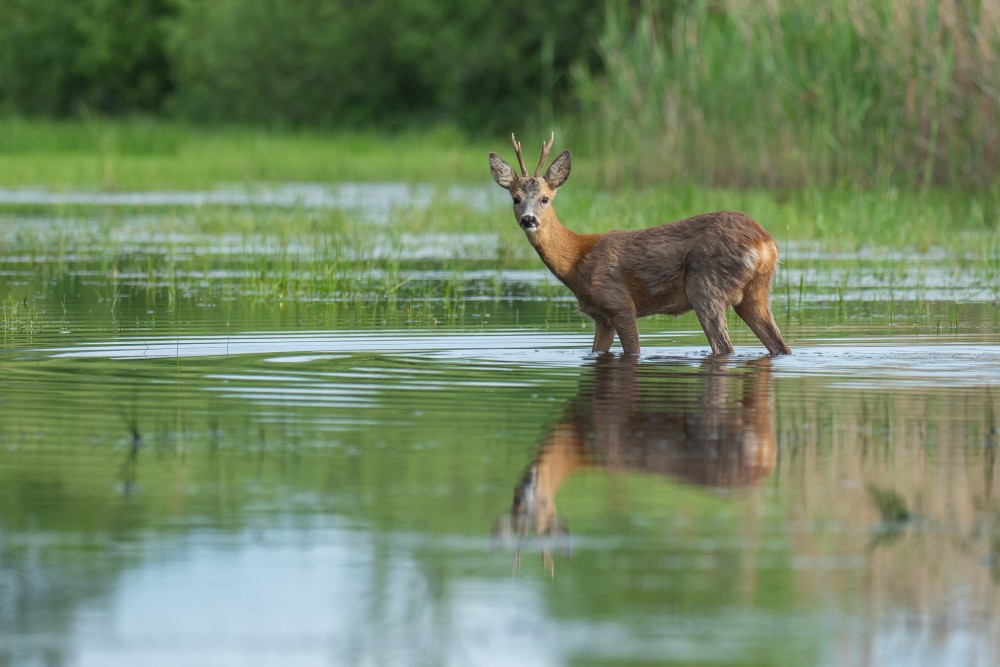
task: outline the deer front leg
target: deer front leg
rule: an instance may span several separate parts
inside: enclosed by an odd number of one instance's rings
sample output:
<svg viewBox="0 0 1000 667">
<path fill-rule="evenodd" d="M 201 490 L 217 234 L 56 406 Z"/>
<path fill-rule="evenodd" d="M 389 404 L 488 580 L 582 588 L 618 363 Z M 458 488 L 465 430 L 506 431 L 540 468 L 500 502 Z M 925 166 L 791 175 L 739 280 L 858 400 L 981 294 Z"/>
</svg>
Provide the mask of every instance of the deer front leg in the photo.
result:
<svg viewBox="0 0 1000 667">
<path fill-rule="evenodd" d="M 631 314 L 615 316 L 612 321 L 614 328 L 617 332 L 618 337 L 623 349 L 623 353 L 627 355 L 640 355 L 640 348 L 638 330 L 635 316 Z"/>
<path fill-rule="evenodd" d="M 614 341 L 615 330 L 610 321 L 601 319 L 595 319 L 595 333 L 592 352 L 599 353 L 608 353 Z"/>
</svg>

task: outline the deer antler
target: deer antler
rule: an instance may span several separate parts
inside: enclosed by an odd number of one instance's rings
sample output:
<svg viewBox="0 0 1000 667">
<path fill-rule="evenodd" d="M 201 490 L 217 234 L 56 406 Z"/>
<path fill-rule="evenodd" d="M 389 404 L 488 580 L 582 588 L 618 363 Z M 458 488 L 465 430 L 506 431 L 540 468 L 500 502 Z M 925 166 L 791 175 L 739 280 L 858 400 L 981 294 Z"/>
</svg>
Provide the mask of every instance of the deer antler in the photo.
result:
<svg viewBox="0 0 1000 667">
<path fill-rule="evenodd" d="M 516 139 L 514 134 L 512 133 L 511 137 L 512 139 L 512 144 L 514 148 L 518 161 L 522 175 L 522 177 L 527 178 L 527 171 L 524 162 L 521 149 L 521 144 Z"/>
<path fill-rule="evenodd" d="M 554 131 L 553 131 L 548 142 L 543 142 L 539 161 L 534 172 L 534 177 L 538 177 L 542 169 L 552 147 L 554 140 Z"/>
</svg>

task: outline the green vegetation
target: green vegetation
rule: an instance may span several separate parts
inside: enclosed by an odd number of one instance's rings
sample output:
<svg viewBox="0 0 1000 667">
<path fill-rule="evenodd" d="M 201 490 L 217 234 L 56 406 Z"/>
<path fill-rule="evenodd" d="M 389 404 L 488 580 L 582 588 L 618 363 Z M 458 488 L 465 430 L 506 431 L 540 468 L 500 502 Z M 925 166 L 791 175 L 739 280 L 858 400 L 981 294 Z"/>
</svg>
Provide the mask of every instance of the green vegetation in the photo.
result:
<svg viewBox="0 0 1000 667">
<path fill-rule="evenodd" d="M 168 21 L 166 51 L 174 67 L 178 88 L 172 104 L 181 114 L 200 119 L 334 127 L 373 126 L 389 129 L 445 120 L 480 132 L 485 128 L 502 128 L 558 103 L 567 90 L 567 78 L 559 74 L 586 54 L 600 24 L 601 14 L 578 0 L 548 0 L 543 9 L 527 4 L 509 5 L 482 0 L 374 0 L 370 2 L 307 0 L 291 3 L 280 0 L 180 0 L 175 17 Z"/>
<path fill-rule="evenodd" d="M 292 4 L 276 0 L 42 0 L 13 0 L 0 6 L 0 42 L 7 46 L 0 55 L 0 111 L 65 116 L 87 111 L 102 114 L 156 112 L 200 120 L 341 128 L 372 127 L 388 130 L 444 121 L 480 131 L 485 127 L 505 127 L 541 110 L 557 107 L 569 91 L 565 72 L 572 63 L 595 56 L 588 52 L 601 24 L 601 13 L 578 0 L 549 0 L 541 14 L 530 4 L 507 6 L 485 0 L 377 0 L 361 3 L 338 0 L 303 0 Z"/>
<path fill-rule="evenodd" d="M 982 617 L 987 564 L 1000 562 L 995 486 L 997 333 L 1000 329 L 1000 182 L 997 177 L 1000 17 L 989 3 L 909 0 L 871 8 L 850 0 L 749 3 L 732 0 L 608 0 L 603 6 L 560 0 L 539 7 L 467 1 L 9 0 L 0 7 L 0 143 L 0 556 L 13 578 L 0 576 L 0 664 L 85 662 L 88 633 L 108 655 L 160 648 L 210 650 L 217 622 L 235 629 L 222 644 L 242 644 L 243 621 L 215 613 L 191 635 L 160 634 L 127 604 L 137 581 L 153 581 L 161 564 L 183 568 L 219 550 L 242 560 L 261 590 L 273 585 L 245 555 L 291 546 L 274 566 L 359 585 L 325 597 L 331 609 L 294 604 L 295 634 L 260 636 L 252 647 L 332 647 L 325 662 L 393 662 L 393 654 L 446 664 L 468 621 L 476 643 L 496 608 L 495 644 L 523 645 L 557 659 L 553 644 L 591 634 L 604 650 L 568 657 L 582 663 L 658 660 L 809 664 L 830 653 L 829 608 L 895 610 L 930 619 L 955 602 Z M 567 480 L 557 506 L 574 531 L 572 560 L 561 557 L 552 581 L 526 544 L 521 576 L 510 579 L 510 552 L 487 554 L 489 527 L 546 439 L 573 437 L 566 411 L 594 410 L 584 447 L 613 464 L 632 447 L 621 420 L 639 421 L 648 433 L 711 416 L 710 366 L 696 364 L 706 342 L 694 315 L 642 319 L 644 381 L 620 379 L 593 396 L 592 327 L 569 292 L 543 268 L 488 174 L 487 151 L 510 153 L 511 129 L 531 148 L 555 127 L 558 147 L 574 150 L 573 177 L 556 202 L 561 220 L 579 233 L 643 227 L 722 208 L 746 210 L 775 235 L 784 254 L 772 294 L 773 310 L 797 354 L 773 361 L 775 382 L 765 401 L 780 454 L 758 486 L 719 493 L 650 471 L 581 471 Z M 741 357 L 762 351 L 755 336 L 729 313 Z M 187 604 L 217 583 L 189 579 L 173 604 Z M 366 629 L 339 642 L 338 623 L 349 617 Z M 526 644 L 516 617 L 553 641 Z M 671 417 L 626 407 L 641 394 Z M 738 411 L 739 382 L 731 378 L 720 393 Z M 970 591 L 969 597 L 935 603 L 935 591 Z M 172 617 L 170 603 L 155 595 L 156 618 Z M 875 611 L 858 622 L 893 630 Z M 650 462 L 676 454 L 654 446 Z M 948 517 L 933 529 L 916 517 Z"/>
<path fill-rule="evenodd" d="M 860 4 L 846 0 L 818 4 L 805 0 L 782 0 L 770 3 L 723 2 L 639 3 L 639 10 L 613 0 L 607 4 L 608 22 L 598 45 L 600 70 L 575 69 L 574 86 L 581 105 L 579 132 L 599 144 L 606 183 L 676 181 L 788 187 L 846 184 L 866 186 L 942 184 L 975 188 L 995 188 L 1000 171 L 1000 14 L 988 3 L 963 3 L 928 0 Z"/>
<path fill-rule="evenodd" d="M 52 206 L 0 208 L 0 235 L 9 240 L 0 267 L 6 278 L 3 294 L 3 343 L 10 350 L 54 343 L 65 333 L 89 339 L 117 335 L 168 335 L 246 331 L 424 329 L 533 327 L 590 334 L 591 326 L 568 291 L 551 280 L 512 219 L 504 201 L 483 210 L 457 201 L 444 189 L 424 205 L 401 207 L 382 223 L 366 220 L 355 212 L 260 206 L 154 207 Z M 775 313 L 792 340 L 802 335 L 848 336 L 890 328 L 897 333 L 942 335 L 989 334 L 1000 324 L 1000 244 L 994 231 L 979 224 L 957 200 L 909 194 L 894 205 L 901 215 L 891 218 L 881 198 L 814 195 L 781 201 L 765 193 L 715 192 L 737 207 L 750 209 L 776 233 L 785 255 L 772 294 Z M 560 199 L 560 211 L 582 231 L 605 229 L 615 220 L 637 226 L 707 208 L 714 193 L 699 189 L 687 193 L 587 194 Z M 643 334 L 672 334 L 699 346 L 703 341 L 696 319 L 690 314 L 679 319 L 663 317 L 642 320 Z M 752 335 L 732 315 L 731 324 L 737 344 L 755 344 Z M 868 229 L 864 222 L 885 214 L 886 222 Z"/>
<path fill-rule="evenodd" d="M 0 42 L 5 46 L 0 52 L 0 111 L 62 116 L 90 113 L 156 112 L 162 108 L 172 89 L 172 67 L 165 56 L 162 19 L 169 14 L 172 0 L 5 0 L 0 6 Z"/>
<path fill-rule="evenodd" d="M 60 202 L 58 192 L 108 193 L 234 190 L 249 195 L 294 182 L 327 186 L 333 194 L 341 183 L 398 183 L 427 186 L 431 201 L 417 207 L 403 202 L 391 209 L 392 233 L 479 232 L 499 234 L 502 260 L 534 257 L 511 218 L 504 194 L 490 182 L 485 155 L 490 150 L 506 150 L 503 141 L 470 143 L 455 132 L 408 133 L 394 136 L 332 134 L 311 130 L 272 132 L 242 128 L 213 130 L 151 120 L 46 122 L 8 119 L 0 122 L 0 188 L 42 189 L 55 194 L 53 203 L 2 203 L 0 211 L 74 218 L 130 212 L 180 218 L 188 217 L 190 206 L 134 204 L 111 209 L 99 204 Z M 974 252 L 979 261 L 996 261 L 1000 216 L 1000 191 L 973 193 L 885 188 L 876 190 L 812 188 L 788 192 L 749 188 L 699 187 L 682 185 L 609 191 L 600 188 L 602 159 L 585 148 L 574 152 L 574 176 L 560 193 L 557 208 L 564 224 L 581 233 L 650 226 L 712 210 L 746 210 L 775 235 L 782 247 L 790 241 L 816 241 L 828 249 L 891 247 L 926 251 L 937 247 Z M 365 208 L 385 204 L 375 189 L 357 202 L 351 212 L 278 208 L 264 204 L 251 207 L 201 206 L 197 221 L 200 231 L 279 232 L 286 239 L 300 233 L 344 231 L 352 239 L 366 234 Z M 449 192 L 453 185 L 472 186 L 477 190 Z"/>
<path fill-rule="evenodd" d="M 46 0 L 42 3 L 13 0 L 0 7 L 0 38 L 8 47 L 0 55 L 0 112 L 57 117 L 144 113 L 191 121 L 347 132 L 359 129 L 405 135 L 443 124 L 483 140 L 517 130 L 529 144 L 555 126 L 561 142 L 593 157 L 593 182 L 613 187 L 669 183 L 780 188 L 847 186 L 951 187 L 996 191 L 1000 174 L 1000 16 L 990 3 L 913 0 L 861 7 L 850 0 L 749 3 L 733 0 L 608 0 L 603 6 L 572 0 L 551 0 L 539 14 L 528 5 L 507 6 L 481 1 L 378 0 L 358 5 L 343 1 L 159 0 Z"/>
<path fill-rule="evenodd" d="M 242 128 L 208 128 L 145 119 L 66 121 L 44 121 L 9 118 L 0 122 L 0 187 L 44 187 L 56 190 L 74 189 L 116 191 L 188 189 L 207 189 L 228 185 L 297 182 L 350 182 L 395 181 L 442 184 L 479 182 L 486 171 L 487 144 L 471 144 L 454 131 L 410 132 L 386 137 L 370 133 L 327 133 L 311 130 L 277 132 Z"/>
</svg>

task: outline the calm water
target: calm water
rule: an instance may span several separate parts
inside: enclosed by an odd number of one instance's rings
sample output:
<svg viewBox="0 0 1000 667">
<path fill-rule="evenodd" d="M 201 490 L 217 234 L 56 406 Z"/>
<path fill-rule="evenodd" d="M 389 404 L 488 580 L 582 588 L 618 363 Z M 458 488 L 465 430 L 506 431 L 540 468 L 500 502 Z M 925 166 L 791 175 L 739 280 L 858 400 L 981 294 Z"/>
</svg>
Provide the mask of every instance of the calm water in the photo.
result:
<svg viewBox="0 0 1000 667">
<path fill-rule="evenodd" d="M 789 243 L 774 296 L 775 312 L 795 354 L 771 360 L 743 326 L 734 324 L 735 358 L 711 361 L 694 317 L 644 320 L 640 361 L 587 354 L 592 334 L 568 296 L 528 255 L 497 259 L 520 232 L 454 235 L 375 231 L 333 247 L 311 235 L 307 204 L 301 233 L 274 234 L 206 228 L 201 208 L 77 217 L 0 214 L 6 240 L 0 251 L 4 328 L 0 372 L 0 665 L 688 665 L 992 665 L 1000 661 L 1000 338 L 999 274 L 963 257 L 868 251 L 844 255 Z M 535 490 L 536 512 L 512 513 L 514 497 L 532 477 L 546 481 Z"/>
</svg>

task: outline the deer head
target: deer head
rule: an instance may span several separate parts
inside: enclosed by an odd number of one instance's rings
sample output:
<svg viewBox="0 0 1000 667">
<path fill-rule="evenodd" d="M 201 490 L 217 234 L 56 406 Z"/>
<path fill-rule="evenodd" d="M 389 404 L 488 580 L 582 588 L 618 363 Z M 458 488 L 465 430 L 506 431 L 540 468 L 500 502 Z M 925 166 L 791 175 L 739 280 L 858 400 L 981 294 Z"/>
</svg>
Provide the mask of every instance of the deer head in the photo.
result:
<svg viewBox="0 0 1000 667">
<path fill-rule="evenodd" d="M 543 176 L 538 176 L 551 149 L 554 138 L 554 131 L 547 142 L 543 142 L 540 157 L 533 176 L 529 177 L 524 162 L 520 144 L 512 134 L 511 139 L 519 164 L 521 175 L 517 175 L 509 164 L 495 153 L 491 152 L 489 158 L 491 173 L 496 183 L 511 192 L 515 216 L 522 229 L 530 236 L 555 218 L 550 204 L 555 197 L 557 189 L 566 182 L 570 174 L 571 166 L 571 154 L 568 150 L 559 155 L 548 168 Z"/>
</svg>

